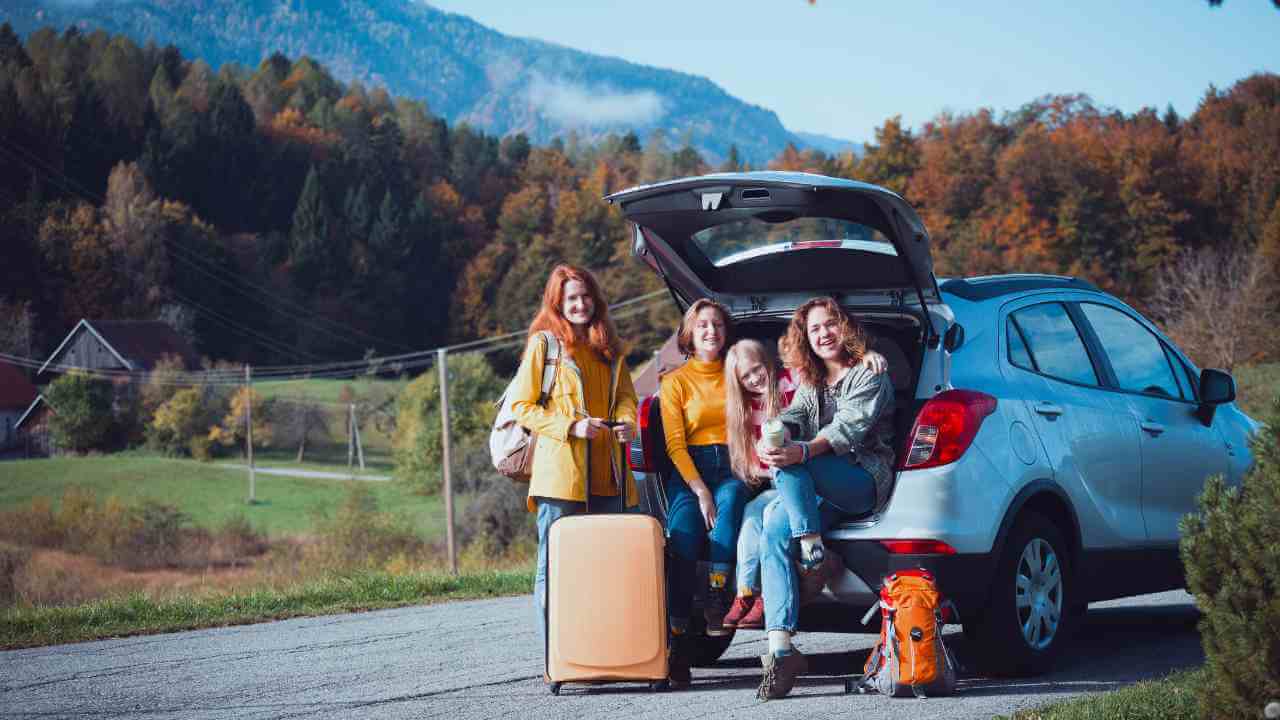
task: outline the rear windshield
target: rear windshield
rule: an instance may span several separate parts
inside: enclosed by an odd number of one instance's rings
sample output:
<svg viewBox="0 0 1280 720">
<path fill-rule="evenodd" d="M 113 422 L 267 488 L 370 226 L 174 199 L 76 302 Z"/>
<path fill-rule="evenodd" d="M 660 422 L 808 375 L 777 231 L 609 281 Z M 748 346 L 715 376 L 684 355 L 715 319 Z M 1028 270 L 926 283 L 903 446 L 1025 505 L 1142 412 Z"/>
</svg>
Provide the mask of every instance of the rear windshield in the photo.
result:
<svg viewBox="0 0 1280 720">
<path fill-rule="evenodd" d="M 694 233 L 691 239 L 714 266 L 720 267 L 758 256 L 798 249 L 815 249 L 826 248 L 852 250 L 896 256 L 896 250 L 891 241 L 880 231 L 865 225 L 845 219 L 788 215 L 785 219 L 773 220 L 766 214 L 710 227 Z"/>
</svg>

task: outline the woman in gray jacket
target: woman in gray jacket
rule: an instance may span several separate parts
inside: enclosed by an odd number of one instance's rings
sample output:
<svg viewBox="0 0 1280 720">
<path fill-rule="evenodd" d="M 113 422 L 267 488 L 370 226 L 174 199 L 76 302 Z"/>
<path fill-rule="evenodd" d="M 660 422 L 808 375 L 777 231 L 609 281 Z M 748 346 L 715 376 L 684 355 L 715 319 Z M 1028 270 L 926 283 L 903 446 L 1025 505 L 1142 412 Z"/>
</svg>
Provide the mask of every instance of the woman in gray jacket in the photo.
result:
<svg viewBox="0 0 1280 720">
<path fill-rule="evenodd" d="M 830 298 L 814 298 L 796 310 L 781 345 L 784 360 L 801 383 L 790 406 L 778 416 L 790 432 L 792 441 L 776 449 L 760 444 L 756 450 L 762 462 L 777 469 L 775 483 L 780 495 L 766 510 L 761 544 L 761 571 L 769 652 L 761 658 L 766 672 L 758 693 L 762 700 L 783 697 L 789 692 L 797 675 L 807 670 L 807 661 L 790 643 L 798 623 L 799 581 L 791 559 L 797 551 L 801 573 L 817 572 L 826 557 L 820 534 L 844 517 L 869 513 L 885 500 L 892 485 L 894 454 L 892 442 L 893 390 L 889 375 L 872 372 L 860 363 L 867 350 L 866 334 L 860 323 Z"/>
</svg>

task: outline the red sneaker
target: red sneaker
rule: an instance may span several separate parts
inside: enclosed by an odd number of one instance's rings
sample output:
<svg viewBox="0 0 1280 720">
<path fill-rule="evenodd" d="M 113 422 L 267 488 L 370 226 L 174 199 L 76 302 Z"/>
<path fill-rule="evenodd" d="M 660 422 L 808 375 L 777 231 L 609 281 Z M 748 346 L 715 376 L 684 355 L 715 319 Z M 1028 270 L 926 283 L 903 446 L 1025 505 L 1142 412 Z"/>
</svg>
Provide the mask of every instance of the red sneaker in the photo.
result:
<svg viewBox="0 0 1280 720">
<path fill-rule="evenodd" d="M 740 622 L 757 604 L 757 595 L 747 595 L 749 596 L 738 595 L 734 600 L 728 612 L 723 618 L 722 625 L 725 628 L 732 628 L 741 627 Z"/>
<path fill-rule="evenodd" d="M 755 601 L 749 611 L 737 624 L 737 629 L 764 629 L 765 610 L 762 596 L 756 596 Z"/>
</svg>

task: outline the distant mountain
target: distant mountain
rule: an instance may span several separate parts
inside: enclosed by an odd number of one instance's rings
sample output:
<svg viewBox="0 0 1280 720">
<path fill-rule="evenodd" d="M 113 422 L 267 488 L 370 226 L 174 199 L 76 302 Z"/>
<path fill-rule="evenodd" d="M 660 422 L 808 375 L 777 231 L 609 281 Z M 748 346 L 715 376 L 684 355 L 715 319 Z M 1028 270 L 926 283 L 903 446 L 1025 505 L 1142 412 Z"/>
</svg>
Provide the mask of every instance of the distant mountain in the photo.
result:
<svg viewBox="0 0 1280 720">
<path fill-rule="evenodd" d="M 424 99 L 433 112 L 497 135 L 524 132 L 538 145 L 573 132 L 588 143 L 613 133 L 635 132 L 644 142 L 654 130 L 665 130 L 669 146 L 678 147 L 687 137 L 709 162 L 719 162 L 735 144 L 743 160 L 759 165 L 777 155 L 788 142 L 815 147 L 840 141 L 788 132 L 773 111 L 736 99 L 708 79 L 595 55 L 540 41 L 503 35 L 463 16 L 445 12 L 415 0 L 4 0 L 0 15 L 24 35 L 40 27 L 99 29 L 126 34 L 139 42 L 173 43 L 189 57 L 199 57 L 216 67 L 231 61 L 253 68 L 276 50 L 290 57 L 308 55 L 324 63 L 340 80 L 385 86 L 395 94 Z"/>
<path fill-rule="evenodd" d="M 814 133 L 794 131 L 793 135 L 797 138 L 797 144 L 819 150 L 829 155 L 840 155 L 851 152 L 856 156 L 861 156 L 865 148 L 864 144 Z"/>
</svg>

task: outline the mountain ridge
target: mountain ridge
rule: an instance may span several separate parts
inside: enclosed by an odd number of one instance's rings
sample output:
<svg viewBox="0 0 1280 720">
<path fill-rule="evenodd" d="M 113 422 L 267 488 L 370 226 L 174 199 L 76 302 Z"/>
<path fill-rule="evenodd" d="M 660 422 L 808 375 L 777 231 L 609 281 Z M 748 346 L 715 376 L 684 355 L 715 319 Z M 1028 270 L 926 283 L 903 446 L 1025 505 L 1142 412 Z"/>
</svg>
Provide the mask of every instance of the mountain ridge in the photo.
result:
<svg viewBox="0 0 1280 720">
<path fill-rule="evenodd" d="M 538 145 L 573 135 L 588 143 L 633 130 L 643 141 L 660 131 L 669 145 L 690 144 L 716 165 L 736 146 L 740 159 L 760 167 L 790 144 L 828 151 L 844 142 L 786 130 L 773 110 L 734 97 L 707 77 L 578 50 L 545 40 L 505 35 L 468 17 L 411 0 L 13 0 L 3 15 L 23 35 L 46 25 L 123 33 L 140 43 L 172 44 L 217 68 L 231 61 L 251 69 L 275 51 L 291 57 L 309 56 L 326 65 L 341 81 L 385 86 L 392 94 L 423 99 L 433 112 L 498 136 L 522 132 Z"/>
</svg>

